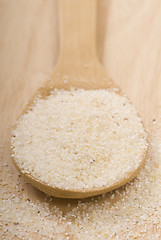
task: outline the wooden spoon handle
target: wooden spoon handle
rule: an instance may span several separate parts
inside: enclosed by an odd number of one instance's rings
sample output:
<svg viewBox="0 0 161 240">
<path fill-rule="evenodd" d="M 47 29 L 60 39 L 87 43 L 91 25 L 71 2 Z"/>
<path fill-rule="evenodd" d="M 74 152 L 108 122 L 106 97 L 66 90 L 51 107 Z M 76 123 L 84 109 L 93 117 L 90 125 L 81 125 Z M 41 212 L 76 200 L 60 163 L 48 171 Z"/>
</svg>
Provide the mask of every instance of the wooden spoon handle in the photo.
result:
<svg viewBox="0 0 161 240">
<path fill-rule="evenodd" d="M 97 4 L 96 0 L 59 0 L 59 18 L 60 40 L 60 49 L 59 58 L 53 74 L 49 83 L 49 89 L 52 84 L 56 87 L 54 88 L 70 90 L 73 86 L 74 88 L 93 89 L 106 88 L 117 87 L 109 78 L 100 64 L 97 58 L 96 49 L 96 10 Z"/>
<path fill-rule="evenodd" d="M 96 0 L 59 0 L 59 6 L 60 38 L 60 61 L 63 61 L 63 64 L 71 63 L 78 64 L 85 64 L 92 60 L 96 59 L 96 43 L 95 45 L 96 39 Z"/>
</svg>

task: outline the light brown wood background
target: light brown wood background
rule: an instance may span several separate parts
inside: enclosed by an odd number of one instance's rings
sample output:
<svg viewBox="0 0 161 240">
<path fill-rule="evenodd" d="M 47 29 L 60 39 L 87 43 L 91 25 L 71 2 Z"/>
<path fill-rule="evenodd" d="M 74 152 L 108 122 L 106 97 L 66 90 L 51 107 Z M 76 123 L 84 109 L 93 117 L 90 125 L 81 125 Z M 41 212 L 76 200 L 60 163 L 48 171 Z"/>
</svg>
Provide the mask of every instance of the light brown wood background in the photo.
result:
<svg viewBox="0 0 161 240">
<path fill-rule="evenodd" d="M 141 116 L 148 131 L 152 131 L 151 124 L 154 117 L 160 122 L 159 115 L 161 107 L 161 0 L 126 0 L 122 1 L 110 0 L 98 0 L 97 23 L 97 47 L 99 60 L 103 65 L 112 79 L 125 91 Z M 58 8 L 56 0 L 20 0 L 16 1 L 12 0 L 0 0 L 0 132 L 1 150 L 0 154 L 2 162 L 7 161 L 12 165 L 9 155 L 9 147 L 10 127 L 15 121 L 17 117 L 26 103 L 31 97 L 35 91 L 43 82 L 49 78 L 54 68 L 59 52 L 58 17 Z M 33 198 L 35 193 L 33 188 L 32 191 Z"/>
</svg>

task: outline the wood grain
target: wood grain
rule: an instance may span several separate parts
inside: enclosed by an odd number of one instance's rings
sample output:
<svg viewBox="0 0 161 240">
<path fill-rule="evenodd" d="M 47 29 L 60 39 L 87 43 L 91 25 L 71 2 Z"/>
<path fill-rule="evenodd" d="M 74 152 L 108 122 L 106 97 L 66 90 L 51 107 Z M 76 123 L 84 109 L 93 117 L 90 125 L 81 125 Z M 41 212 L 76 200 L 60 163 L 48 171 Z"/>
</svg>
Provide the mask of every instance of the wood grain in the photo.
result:
<svg viewBox="0 0 161 240">
<path fill-rule="evenodd" d="M 59 52 L 59 37 L 58 30 L 57 1 L 53 0 L 27 0 L 19 0 L 15 5 L 15 1 L 9 0 L 0 0 L 0 105 L 0 129 L 1 143 L 0 156 L 2 162 L 7 162 L 10 166 L 11 170 L 15 172 L 15 176 L 14 181 L 17 182 L 17 173 L 11 162 L 9 150 L 10 129 L 25 105 L 34 93 L 50 76 L 54 68 Z M 161 36 L 161 30 L 160 26 L 161 18 L 161 7 L 160 0 L 151 1 L 127 0 L 122 1 L 108 0 L 98 0 L 97 25 L 97 50 L 100 61 L 103 65 L 112 79 L 124 90 L 140 114 L 148 131 L 153 131 L 151 124 L 154 117 L 160 122 L 161 96 L 160 92 L 161 86 L 161 46 L 160 42 Z M 25 187 L 26 194 L 30 195 L 33 202 L 38 198 L 43 198 L 42 194 L 30 186 Z M 3 175 L 7 182 L 8 178 L 4 170 Z M 56 203 L 63 209 L 63 202 Z"/>
</svg>

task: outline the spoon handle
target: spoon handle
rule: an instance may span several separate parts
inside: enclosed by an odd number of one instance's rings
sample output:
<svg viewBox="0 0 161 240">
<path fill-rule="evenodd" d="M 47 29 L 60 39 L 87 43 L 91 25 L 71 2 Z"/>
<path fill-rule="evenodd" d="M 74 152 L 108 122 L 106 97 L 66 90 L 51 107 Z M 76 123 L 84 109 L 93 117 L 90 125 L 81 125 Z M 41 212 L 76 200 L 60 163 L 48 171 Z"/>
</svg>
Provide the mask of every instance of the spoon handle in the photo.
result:
<svg viewBox="0 0 161 240">
<path fill-rule="evenodd" d="M 105 88 L 110 88 L 116 86 L 110 79 L 100 64 L 97 57 L 96 48 L 96 20 L 97 0 L 58 0 L 59 8 L 59 13 L 60 47 L 59 58 L 51 79 L 50 85 L 56 88 L 69 90 L 72 88 L 94 89 Z"/>
<path fill-rule="evenodd" d="M 92 61 L 97 58 L 96 55 L 96 0 L 59 0 L 59 12 L 60 34 L 60 61 L 63 61 L 63 64 L 70 64 L 74 63 L 74 65 L 81 64 L 88 64 L 92 59 Z"/>
</svg>

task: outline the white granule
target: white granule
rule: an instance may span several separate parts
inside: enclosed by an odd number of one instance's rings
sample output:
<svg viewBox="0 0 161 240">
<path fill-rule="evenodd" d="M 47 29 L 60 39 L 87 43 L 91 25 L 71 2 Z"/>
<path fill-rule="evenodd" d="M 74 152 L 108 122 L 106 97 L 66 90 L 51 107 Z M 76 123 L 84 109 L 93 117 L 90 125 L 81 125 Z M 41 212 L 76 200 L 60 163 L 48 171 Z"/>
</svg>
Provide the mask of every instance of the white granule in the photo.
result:
<svg viewBox="0 0 161 240">
<path fill-rule="evenodd" d="M 137 169 L 144 157 L 147 149 L 147 135 L 143 127 L 141 120 L 138 116 L 134 108 L 126 98 L 108 90 L 80 90 L 62 91 L 55 90 L 45 99 L 37 99 L 31 109 L 19 119 L 11 141 L 13 149 L 13 157 L 24 172 L 29 172 L 33 176 L 54 187 L 69 189 L 86 189 L 96 187 L 110 186 L 116 182 L 128 177 Z"/>
<path fill-rule="evenodd" d="M 35 240 L 39 239 L 52 240 L 84 240 L 88 239 L 97 240 L 126 240 L 147 240 L 151 239 L 160 240 L 161 232 L 161 138 L 156 137 L 150 137 L 149 141 L 150 145 L 148 158 L 144 167 L 134 180 L 130 183 L 112 192 L 84 200 L 75 200 L 59 199 L 45 195 L 34 189 L 28 184 L 25 184 L 21 177 L 16 178 L 15 173 L 9 164 L 7 165 L 1 162 L 0 171 L 0 183 L 1 187 L 0 202 L 0 239 L 19 239 L 26 240 L 30 239 Z M 6 140 L 5 147 L 9 151 L 8 143 Z"/>
</svg>

